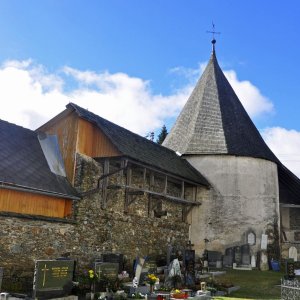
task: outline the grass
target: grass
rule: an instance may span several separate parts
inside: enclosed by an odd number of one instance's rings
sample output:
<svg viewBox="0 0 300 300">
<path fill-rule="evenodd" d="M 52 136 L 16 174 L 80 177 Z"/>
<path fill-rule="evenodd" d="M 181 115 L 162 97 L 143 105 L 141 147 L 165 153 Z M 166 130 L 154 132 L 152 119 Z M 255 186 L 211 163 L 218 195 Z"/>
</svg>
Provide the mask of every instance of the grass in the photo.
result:
<svg viewBox="0 0 300 300">
<path fill-rule="evenodd" d="M 248 299 L 262 299 L 277 300 L 281 298 L 280 280 L 285 274 L 281 272 L 252 270 L 252 271 L 231 270 L 227 270 L 225 275 L 215 277 L 216 280 L 220 282 L 224 281 L 227 282 L 232 282 L 236 286 L 240 286 L 239 290 L 231 293 L 229 297 L 219 297 L 217 296 L 212 299 L 219 300 L 226 300 L 233 299 L 231 300 Z"/>
</svg>

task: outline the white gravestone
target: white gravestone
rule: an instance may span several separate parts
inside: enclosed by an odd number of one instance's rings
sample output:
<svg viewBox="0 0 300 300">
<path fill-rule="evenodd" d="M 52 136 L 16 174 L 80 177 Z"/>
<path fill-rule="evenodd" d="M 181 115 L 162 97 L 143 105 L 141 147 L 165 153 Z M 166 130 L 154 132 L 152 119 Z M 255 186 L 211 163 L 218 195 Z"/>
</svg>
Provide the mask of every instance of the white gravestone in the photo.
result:
<svg viewBox="0 0 300 300">
<path fill-rule="evenodd" d="M 138 285 L 139 283 L 142 270 L 145 260 L 144 258 L 138 258 L 138 262 L 136 268 L 135 276 L 137 280 Z"/>
<path fill-rule="evenodd" d="M 255 240 L 255 234 L 252 232 L 250 232 L 247 237 L 247 243 L 250 245 L 255 245 L 256 241 Z"/>
<path fill-rule="evenodd" d="M 289 248 L 289 257 L 290 259 L 294 259 L 294 261 L 297 261 L 297 249 L 293 246 Z"/>
<path fill-rule="evenodd" d="M 261 249 L 263 250 L 267 250 L 268 235 L 264 234 L 262 234 L 261 243 Z"/>
<path fill-rule="evenodd" d="M 256 259 L 255 255 L 252 255 L 251 258 L 251 266 L 252 268 L 256 268 Z"/>
</svg>

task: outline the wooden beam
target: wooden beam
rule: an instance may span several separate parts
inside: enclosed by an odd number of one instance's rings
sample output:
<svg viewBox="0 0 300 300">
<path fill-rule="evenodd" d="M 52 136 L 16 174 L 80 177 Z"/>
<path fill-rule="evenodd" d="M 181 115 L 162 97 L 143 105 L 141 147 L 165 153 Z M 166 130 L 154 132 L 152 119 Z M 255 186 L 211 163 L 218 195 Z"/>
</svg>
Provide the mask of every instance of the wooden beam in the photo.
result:
<svg viewBox="0 0 300 300">
<path fill-rule="evenodd" d="M 123 185 L 119 185 L 113 184 L 115 185 L 111 185 L 115 188 L 119 187 L 129 191 L 129 190 L 136 191 L 141 191 L 145 193 L 150 194 L 153 196 L 157 196 L 166 199 L 166 200 L 175 202 L 189 205 L 193 205 L 198 206 L 196 205 L 201 205 L 201 203 L 196 201 L 189 200 L 178 197 L 168 195 L 164 195 L 166 194 L 156 192 L 141 188 L 132 187 L 132 186 Z M 110 188 L 110 186 L 107 187 Z"/>
<path fill-rule="evenodd" d="M 185 184 L 183 180 L 181 183 L 181 198 L 185 199 L 184 198 L 185 190 Z"/>
<path fill-rule="evenodd" d="M 125 195 L 124 206 L 124 212 L 127 213 L 128 213 L 128 208 L 130 201 L 129 189 L 131 185 L 132 174 L 132 170 L 130 166 L 127 166 L 126 179 Z"/>
<path fill-rule="evenodd" d="M 176 180 L 182 181 L 184 178 L 184 181 L 191 184 L 192 185 L 200 185 L 202 186 L 209 187 L 205 185 L 198 182 L 195 182 L 186 178 L 181 177 L 168 172 L 166 172 L 162 171 L 150 166 L 145 165 L 145 164 L 134 161 L 135 160 L 128 159 L 132 164 L 146 168 L 149 170 L 154 172 L 157 173 L 169 176 L 171 178 L 178 179 Z"/>
<path fill-rule="evenodd" d="M 143 188 L 146 188 L 146 178 L 147 170 L 145 167 L 143 170 Z"/>
<path fill-rule="evenodd" d="M 102 185 L 102 201 L 101 205 L 103 209 L 105 209 L 107 204 L 107 187 L 109 182 L 109 178 L 106 176 L 107 177 L 103 178 Z M 106 175 L 109 174 L 109 159 L 105 159 L 104 162 L 103 172 L 104 174 L 102 175 Z"/>
<path fill-rule="evenodd" d="M 165 177 L 164 184 L 164 189 L 163 193 L 166 194 L 167 194 L 168 179 L 168 178 L 167 174 Z"/>
</svg>

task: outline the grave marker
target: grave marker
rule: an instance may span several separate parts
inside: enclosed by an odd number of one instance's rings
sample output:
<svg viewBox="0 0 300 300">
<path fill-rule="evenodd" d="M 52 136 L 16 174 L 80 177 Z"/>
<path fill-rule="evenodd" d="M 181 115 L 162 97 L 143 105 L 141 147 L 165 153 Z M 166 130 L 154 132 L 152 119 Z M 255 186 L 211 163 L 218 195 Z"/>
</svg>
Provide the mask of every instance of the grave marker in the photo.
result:
<svg viewBox="0 0 300 300">
<path fill-rule="evenodd" d="M 107 279 L 113 280 L 117 279 L 119 271 L 119 264 L 117 263 L 98 262 L 97 262 L 95 264 L 95 271 L 98 276 L 98 277 L 100 280 Z"/>
<path fill-rule="evenodd" d="M 249 232 L 247 236 L 247 243 L 250 245 L 255 245 L 256 243 L 256 237 L 254 232 Z"/>
<path fill-rule="evenodd" d="M 261 250 L 267 250 L 267 247 L 268 235 L 264 234 L 262 234 L 261 243 Z"/>
<path fill-rule="evenodd" d="M 75 261 L 73 260 L 37 260 L 35 263 L 35 270 L 33 290 L 35 298 L 51 298 L 54 296 L 60 296 L 67 295 L 71 290 L 73 286 L 72 282 L 74 277 Z"/>
<path fill-rule="evenodd" d="M 241 246 L 241 261 L 242 265 L 250 265 L 250 248 L 249 244 L 246 244 Z"/>
<path fill-rule="evenodd" d="M 2 283 L 3 277 L 3 267 L 0 267 L 0 292 L 1 290 Z"/>
<path fill-rule="evenodd" d="M 289 258 L 295 260 L 293 261 L 297 261 L 297 256 L 298 256 L 296 247 L 293 246 L 289 248 Z"/>
</svg>

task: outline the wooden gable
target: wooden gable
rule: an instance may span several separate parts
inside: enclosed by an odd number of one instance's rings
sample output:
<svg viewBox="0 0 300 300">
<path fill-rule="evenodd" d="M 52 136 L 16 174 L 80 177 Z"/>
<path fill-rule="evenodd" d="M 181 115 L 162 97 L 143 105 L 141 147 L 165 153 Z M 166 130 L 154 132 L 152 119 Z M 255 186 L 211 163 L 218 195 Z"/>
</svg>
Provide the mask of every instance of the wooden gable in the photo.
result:
<svg viewBox="0 0 300 300">
<path fill-rule="evenodd" d="M 121 154 L 118 150 L 101 130 L 93 124 L 79 117 L 74 110 L 69 108 L 64 111 L 39 128 L 38 130 L 51 134 L 56 134 L 58 137 L 59 143 L 65 166 L 67 176 L 70 182 L 74 184 L 75 169 L 76 163 L 76 153 L 80 153 L 92 157 L 107 157 L 120 156 Z"/>
</svg>

